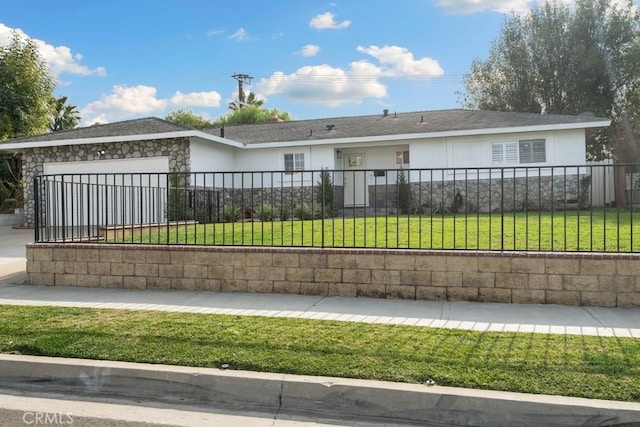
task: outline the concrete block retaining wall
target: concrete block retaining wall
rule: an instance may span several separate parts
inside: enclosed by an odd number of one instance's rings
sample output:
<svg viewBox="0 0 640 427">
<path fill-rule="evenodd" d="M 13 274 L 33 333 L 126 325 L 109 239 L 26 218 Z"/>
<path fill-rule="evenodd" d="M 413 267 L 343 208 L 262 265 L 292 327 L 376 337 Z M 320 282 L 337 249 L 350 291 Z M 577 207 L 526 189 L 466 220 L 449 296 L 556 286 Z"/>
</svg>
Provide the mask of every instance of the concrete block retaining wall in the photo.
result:
<svg viewBox="0 0 640 427">
<path fill-rule="evenodd" d="M 279 293 L 336 296 L 515 303 L 539 303 L 615 307 L 640 307 L 640 254 L 541 253 L 355 249 L 302 248 L 224 247 L 37 243 L 27 245 L 27 270 L 29 283 L 43 285 L 155 289 L 205 290 L 227 292 Z"/>
</svg>

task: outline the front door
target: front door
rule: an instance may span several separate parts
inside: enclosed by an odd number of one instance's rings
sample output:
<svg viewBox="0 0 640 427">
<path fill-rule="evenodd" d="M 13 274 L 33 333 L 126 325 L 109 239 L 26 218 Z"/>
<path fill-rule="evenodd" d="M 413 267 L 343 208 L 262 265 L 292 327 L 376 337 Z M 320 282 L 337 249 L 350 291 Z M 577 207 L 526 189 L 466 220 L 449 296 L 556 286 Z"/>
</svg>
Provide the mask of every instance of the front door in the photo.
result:
<svg viewBox="0 0 640 427">
<path fill-rule="evenodd" d="M 352 153 L 350 154 L 345 154 L 346 160 L 344 179 L 345 206 L 366 206 L 366 192 L 367 194 L 365 172 L 366 164 L 366 158 L 364 153 Z"/>
</svg>

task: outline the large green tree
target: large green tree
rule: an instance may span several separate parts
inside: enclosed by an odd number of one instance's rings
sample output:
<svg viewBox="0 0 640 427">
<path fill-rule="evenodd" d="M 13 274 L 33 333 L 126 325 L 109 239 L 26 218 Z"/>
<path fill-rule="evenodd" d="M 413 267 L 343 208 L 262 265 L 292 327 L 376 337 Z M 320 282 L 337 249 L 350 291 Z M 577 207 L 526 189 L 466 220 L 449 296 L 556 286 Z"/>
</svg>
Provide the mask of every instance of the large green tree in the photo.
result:
<svg viewBox="0 0 640 427">
<path fill-rule="evenodd" d="M 44 133 L 49 125 L 51 116 L 50 108 L 55 82 L 46 64 L 40 55 L 35 44 L 32 40 L 22 38 L 18 33 L 14 32 L 8 44 L 0 47 L 0 142 L 10 138 Z M 22 206 L 22 192 L 21 157 L 17 154 L 2 154 L 0 158 L 0 212 L 11 212 L 14 208 Z"/>
<path fill-rule="evenodd" d="M 51 75 L 46 64 L 40 55 L 35 44 L 32 40 L 22 38 L 19 34 L 14 32 L 8 45 L 0 47 L 0 141 L 10 138 L 45 133 L 50 122 L 50 104 L 55 86 L 55 80 Z"/>
<path fill-rule="evenodd" d="M 76 105 L 72 105 L 68 104 L 68 97 L 64 96 L 59 96 L 61 97 L 51 99 L 51 112 L 52 116 L 51 121 L 48 126 L 48 129 L 53 132 L 72 129 L 76 127 L 81 119 L 81 117 Z"/>
<path fill-rule="evenodd" d="M 637 136 L 629 133 L 628 118 L 637 114 L 640 107 L 634 100 L 634 95 L 640 87 L 640 16 L 632 1 L 620 4 L 606 0 L 577 0 L 573 8 L 562 2 L 550 1 L 536 6 L 527 13 L 511 16 L 506 19 L 499 37 L 494 43 L 487 59 L 474 59 L 470 73 L 465 76 L 466 91 L 463 101 L 465 107 L 491 110 L 559 114 L 593 113 L 598 116 L 611 118 L 614 122 L 610 129 L 588 134 L 588 155 L 592 158 L 600 158 L 610 155 L 613 149 L 619 161 L 639 161 L 640 157 L 634 155 Z"/>
</svg>

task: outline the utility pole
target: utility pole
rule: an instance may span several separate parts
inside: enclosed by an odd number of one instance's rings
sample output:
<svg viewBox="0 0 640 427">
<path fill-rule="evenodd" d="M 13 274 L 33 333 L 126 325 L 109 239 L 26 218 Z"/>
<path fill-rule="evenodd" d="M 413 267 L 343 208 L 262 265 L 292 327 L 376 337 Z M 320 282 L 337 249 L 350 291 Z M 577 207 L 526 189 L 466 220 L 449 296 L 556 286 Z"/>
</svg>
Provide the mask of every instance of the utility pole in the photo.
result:
<svg viewBox="0 0 640 427">
<path fill-rule="evenodd" d="M 238 81 L 238 104 L 241 109 L 245 102 L 245 97 L 243 89 L 243 85 L 245 82 L 250 85 L 253 77 L 246 74 L 235 74 L 230 76 Z"/>
</svg>

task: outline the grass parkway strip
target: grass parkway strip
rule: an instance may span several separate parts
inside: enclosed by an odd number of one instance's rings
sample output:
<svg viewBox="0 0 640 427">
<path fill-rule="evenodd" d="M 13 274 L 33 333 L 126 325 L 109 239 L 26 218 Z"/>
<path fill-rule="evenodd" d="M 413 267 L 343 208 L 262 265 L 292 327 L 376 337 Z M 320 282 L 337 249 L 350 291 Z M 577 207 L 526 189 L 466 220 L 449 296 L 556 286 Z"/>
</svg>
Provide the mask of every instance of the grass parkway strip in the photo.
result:
<svg viewBox="0 0 640 427">
<path fill-rule="evenodd" d="M 48 307 L 0 306 L 2 325 L 0 332 L 0 351 L 36 355 L 206 367 L 218 367 L 227 363 L 230 369 L 355 378 L 426 384 L 430 378 L 438 385 L 638 402 L 640 398 L 640 339 L 613 338 L 525 333 L 477 332 L 394 325 L 384 325 L 315 320 L 141 311 Z"/>
</svg>

